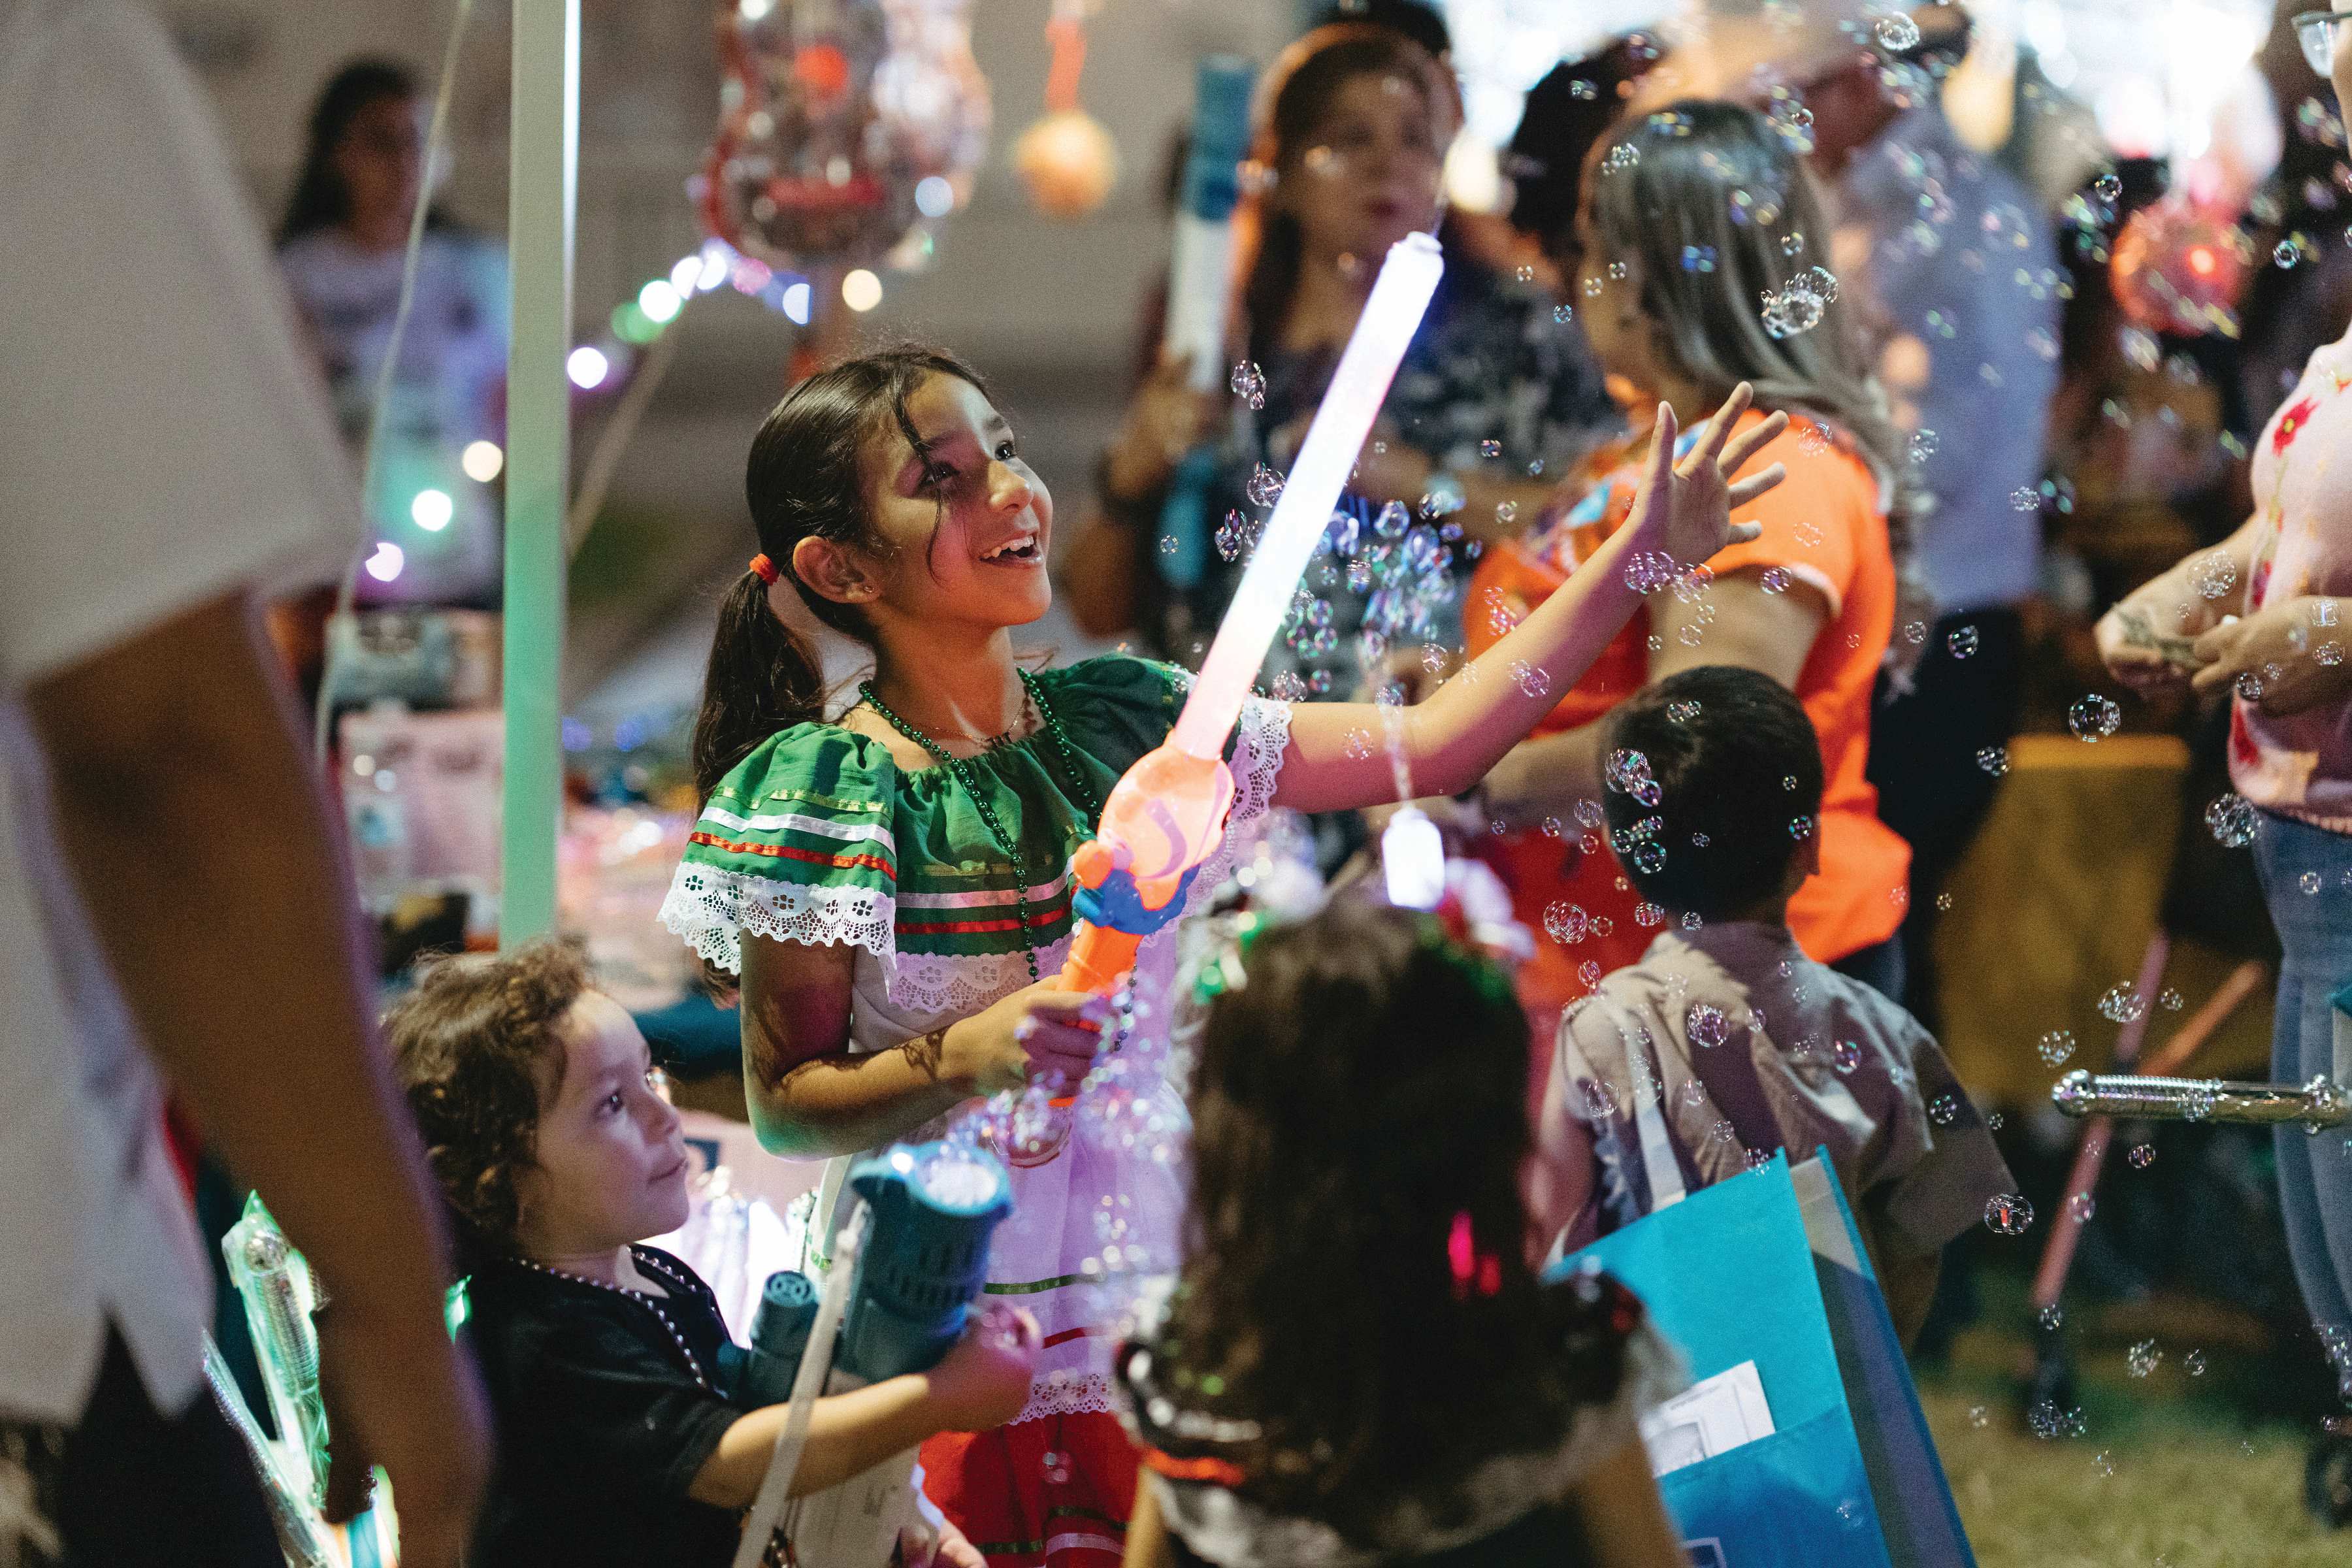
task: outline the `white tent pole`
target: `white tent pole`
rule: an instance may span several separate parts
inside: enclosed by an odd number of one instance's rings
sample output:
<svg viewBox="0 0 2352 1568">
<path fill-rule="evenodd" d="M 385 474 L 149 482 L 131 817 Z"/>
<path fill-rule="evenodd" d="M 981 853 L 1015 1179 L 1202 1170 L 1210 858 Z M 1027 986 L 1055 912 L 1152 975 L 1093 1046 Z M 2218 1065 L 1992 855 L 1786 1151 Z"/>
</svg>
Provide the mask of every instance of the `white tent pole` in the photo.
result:
<svg viewBox="0 0 2352 1568">
<path fill-rule="evenodd" d="M 500 938 L 508 948 L 555 927 L 557 847 L 562 801 L 561 690 L 565 610 L 565 521 L 568 479 L 573 236 L 576 193 L 580 15 L 578 0 L 513 0 L 509 225 L 511 342 L 509 369 L 503 659 L 505 739 Z"/>
</svg>

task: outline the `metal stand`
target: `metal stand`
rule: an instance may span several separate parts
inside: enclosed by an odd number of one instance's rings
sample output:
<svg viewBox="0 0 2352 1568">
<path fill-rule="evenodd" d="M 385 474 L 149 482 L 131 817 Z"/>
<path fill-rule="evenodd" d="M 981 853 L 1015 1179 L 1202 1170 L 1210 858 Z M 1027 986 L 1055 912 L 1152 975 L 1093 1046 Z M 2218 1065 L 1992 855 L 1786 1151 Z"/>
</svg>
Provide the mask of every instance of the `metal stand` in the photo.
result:
<svg viewBox="0 0 2352 1568">
<path fill-rule="evenodd" d="M 2037 1320 L 2060 1302 L 2086 1219 L 2078 1216 L 2075 1199 L 2092 1196 L 2102 1173 L 2116 1116 L 2158 1116 L 2164 1112 L 2145 1110 L 2143 1097 L 2104 1097 L 2085 1092 L 2084 1086 L 2102 1083 L 2168 1084 L 2182 1081 L 2163 1077 L 2185 1065 L 2240 1005 L 2258 992 L 2268 977 L 2267 966 L 2251 960 L 2237 966 L 2218 991 L 2168 1038 L 2149 1063 L 2151 1077 L 2099 1079 L 2080 1070 L 2067 1075 L 2053 1090 L 2053 1099 L 2066 1115 L 2089 1118 L 2028 1300 Z M 2063 1338 L 2056 1331 L 2036 1327 L 2034 1372 L 2028 1399 L 2029 1408 L 2047 1402 L 2067 1409 L 2074 1405 L 2074 1372 Z M 2169 937 L 2160 930 L 2152 937 L 2135 984 L 2135 994 L 2150 998 L 2158 993 L 2169 953 Z M 2123 1026 L 2115 1052 L 2117 1065 L 2127 1066 L 2137 1061 L 2150 1015 L 2145 1011 Z"/>
</svg>

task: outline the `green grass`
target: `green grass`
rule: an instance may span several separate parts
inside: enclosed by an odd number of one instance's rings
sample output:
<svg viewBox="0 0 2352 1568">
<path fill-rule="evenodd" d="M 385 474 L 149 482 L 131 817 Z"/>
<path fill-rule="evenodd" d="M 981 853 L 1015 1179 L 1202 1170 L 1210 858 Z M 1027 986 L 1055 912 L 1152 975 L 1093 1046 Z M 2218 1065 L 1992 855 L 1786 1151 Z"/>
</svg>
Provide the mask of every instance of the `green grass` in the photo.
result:
<svg viewBox="0 0 2352 1568">
<path fill-rule="evenodd" d="M 1948 1385 L 1923 1391 L 1927 1412 L 1980 1568 L 2339 1568 L 2352 1561 L 2352 1534 L 2324 1531 L 2302 1507 L 2305 1436 L 2289 1426 L 2242 1429 L 2223 1420 L 2200 1419 L 2193 1404 L 2152 1401 L 2133 1417 L 2108 1424 L 2091 1415 L 2085 1436 L 2042 1441 L 2017 1423 L 2012 1395 L 1967 1393 Z"/>
<path fill-rule="evenodd" d="M 2302 1503 L 2305 1458 L 2316 1429 L 2279 1420 L 2250 1421 L 2250 1384 L 2276 1371 L 2230 1316 L 2177 1299 L 2070 1310 L 2065 1330 L 2076 1361 L 2083 1436 L 2037 1438 L 2021 1417 L 2022 1388 L 2031 1360 L 2021 1298 L 1996 1276 L 1988 1280 L 1988 1313 L 1956 1345 L 1950 1365 L 1923 1379 L 1921 1396 L 1981 1568 L 2344 1568 L 2352 1563 L 2352 1531 L 2325 1531 Z M 2131 1374 L 2128 1347 L 2152 1340 L 2163 1355 L 2147 1376 Z M 2203 1351 L 2204 1372 L 2192 1377 L 2186 1363 L 2189 1351 Z"/>
</svg>

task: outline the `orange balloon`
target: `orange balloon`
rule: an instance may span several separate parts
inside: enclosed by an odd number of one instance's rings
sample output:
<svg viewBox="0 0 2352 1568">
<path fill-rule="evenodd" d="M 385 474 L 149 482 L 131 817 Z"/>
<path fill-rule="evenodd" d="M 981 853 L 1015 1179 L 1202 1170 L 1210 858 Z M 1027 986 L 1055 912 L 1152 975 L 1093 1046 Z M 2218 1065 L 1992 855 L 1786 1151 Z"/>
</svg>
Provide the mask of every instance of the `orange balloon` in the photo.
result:
<svg viewBox="0 0 2352 1568">
<path fill-rule="evenodd" d="M 818 44 L 801 50 L 794 58 L 793 69 L 799 81 L 811 91 L 822 96 L 835 96 L 847 89 L 850 79 L 850 67 L 846 57 L 839 47 L 829 44 Z"/>
</svg>

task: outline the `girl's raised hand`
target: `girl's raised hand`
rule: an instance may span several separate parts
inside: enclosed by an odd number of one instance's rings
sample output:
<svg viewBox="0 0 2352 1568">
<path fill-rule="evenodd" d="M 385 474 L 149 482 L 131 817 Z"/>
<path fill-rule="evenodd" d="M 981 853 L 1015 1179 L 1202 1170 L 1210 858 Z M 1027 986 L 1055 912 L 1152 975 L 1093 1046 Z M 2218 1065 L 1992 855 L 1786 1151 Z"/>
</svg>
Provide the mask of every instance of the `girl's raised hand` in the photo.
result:
<svg viewBox="0 0 2352 1568">
<path fill-rule="evenodd" d="M 1684 567 L 1702 563 L 1727 546 L 1756 538 L 1761 530 L 1756 523 L 1732 525 L 1729 513 L 1778 486 L 1787 475 L 1780 463 L 1736 482 L 1732 477 L 1788 426 L 1787 415 L 1777 412 L 1735 437 L 1733 427 L 1752 402 L 1752 387 L 1744 381 L 1733 389 L 1679 464 L 1673 456 L 1679 432 L 1672 405 L 1661 403 L 1644 477 L 1629 520 L 1636 548 L 1663 551 Z"/>
</svg>

